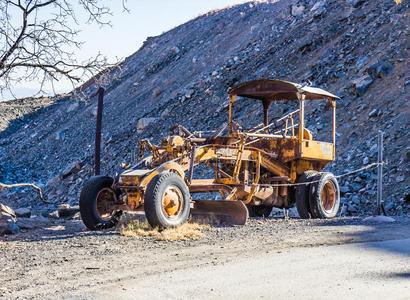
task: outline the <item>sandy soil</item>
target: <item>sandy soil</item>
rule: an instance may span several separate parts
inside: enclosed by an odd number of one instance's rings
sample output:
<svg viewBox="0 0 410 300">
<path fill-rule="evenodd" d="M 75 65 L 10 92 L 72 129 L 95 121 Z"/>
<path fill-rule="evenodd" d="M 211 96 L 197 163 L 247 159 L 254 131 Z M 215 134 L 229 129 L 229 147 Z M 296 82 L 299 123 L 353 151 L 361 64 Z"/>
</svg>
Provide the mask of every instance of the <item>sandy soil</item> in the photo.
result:
<svg viewBox="0 0 410 300">
<path fill-rule="evenodd" d="M 174 242 L 158 241 L 148 238 L 134 238 L 119 236 L 118 231 L 94 232 L 87 232 L 80 221 L 66 221 L 56 220 L 45 228 L 33 230 L 13 236 L 1 237 L 0 244 L 0 298 L 11 299 L 78 298 L 74 295 L 83 295 L 79 298 L 88 298 L 87 290 L 102 291 L 111 286 L 127 289 L 126 282 L 132 280 L 138 281 L 150 276 L 202 267 L 223 265 L 233 263 L 239 260 L 251 263 L 255 258 L 287 252 L 291 249 L 316 248 L 325 246 L 402 239 L 410 238 L 410 218 L 402 218 L 393 223 L 370 224 L 356 218 L 344 218 L 336 220 L 252 219 L 246 226 L 236 227 L 210 227 L 205 233 L 205 237 L 197 241 Z"/>
</svg>

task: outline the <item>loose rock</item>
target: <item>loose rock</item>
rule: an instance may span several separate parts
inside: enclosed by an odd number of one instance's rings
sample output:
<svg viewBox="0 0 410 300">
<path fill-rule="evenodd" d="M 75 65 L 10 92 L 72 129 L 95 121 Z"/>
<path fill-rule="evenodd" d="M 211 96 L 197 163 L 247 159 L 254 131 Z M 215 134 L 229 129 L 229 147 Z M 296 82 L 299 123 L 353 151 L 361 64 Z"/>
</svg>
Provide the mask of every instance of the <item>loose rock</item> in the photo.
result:
<svg viewBox="0 0 410 300">
<path fill-rule="evenodd" d="M 9 234 L 13 234 L 18 233 L 19 229 L 17 225 L 15 224 L 16 220 L 16 215 L 14 211 L 9 207 L 0 203 L 0 235 Z"/>
<path fill-rule="evenodd" d="M 155 122 L 159 119 L 158 118 L 154 118 L 150 117 L 151 118 L 142 118 L 138 120 L 137 125 L 137 131 L 138 133 L 142 133 L 146 127 Z"/>
<path fill-rule="evenodd" d="M 364 76 L 354 81 L 353 82 L 357 96 L 363 96 L 374 81 L 370 76 Z"/>
<path fill-rule="evenodd" d="M 303 14 L 305 10 L 305 6 L 301 5 L 292 5 L 291 10 L 291 15 L 295 17 L 299 16 Z"/>
<path fill-rule="evenodd" d="M 370 118 L 378 116 L 378 110 L 376 109 L 372 109 L 374 110 L 370 111 L 368 115 L 369 117 Z"/>
<path fill-rule="evenodd" d="M 365 2 L 367 1 L 365 0 L 347 0 L 348 4 L 355 8 L 358 8 L 360 6 Z"/>
<path fill-rule="evenodd" d="M 15 209 L 14 211 L 17 217 L 22 218 L 30 218 L 31 214 L 31 209 L 29 208 L 17 208 L 19 209 Z"/>
</svg>

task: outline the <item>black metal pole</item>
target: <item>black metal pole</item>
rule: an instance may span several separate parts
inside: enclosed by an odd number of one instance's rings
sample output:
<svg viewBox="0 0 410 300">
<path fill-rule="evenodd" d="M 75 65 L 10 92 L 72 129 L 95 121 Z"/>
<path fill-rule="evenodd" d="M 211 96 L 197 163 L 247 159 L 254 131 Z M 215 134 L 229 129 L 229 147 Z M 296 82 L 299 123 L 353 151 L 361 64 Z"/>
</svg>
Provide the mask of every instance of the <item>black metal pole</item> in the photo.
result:
<svg viewBox="0 0 410 300">
<path fill-rule="evenodd" d="M 104 95 L 105 89 L 101 87 L 100 86 L 96 94 L 98 95 L 97 113 L 96 120 L 95 144 L 95 176 L 100 175 L 101 145 L 102 120 L 103 106 Z"/>
<path fill-rule="evenodd" d="M 386 215 L 385 208 L 384 210 L 383 191 L 383 162 L 384 158 L 383 157 L 384 132 L 383 132 L 379 130 L 378 135 L 378 159 L 377 180 L 377 206 L 375 210 L 373 215 Z"/>
</svg>

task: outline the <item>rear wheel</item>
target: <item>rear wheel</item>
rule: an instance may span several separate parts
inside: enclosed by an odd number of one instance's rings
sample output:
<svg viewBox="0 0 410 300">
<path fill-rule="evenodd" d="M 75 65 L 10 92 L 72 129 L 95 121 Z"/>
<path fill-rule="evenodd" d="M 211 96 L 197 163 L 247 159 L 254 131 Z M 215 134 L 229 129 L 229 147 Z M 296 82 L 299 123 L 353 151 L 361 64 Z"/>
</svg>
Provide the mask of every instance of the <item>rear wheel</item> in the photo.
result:
<svg viewBox="0 0 410 300">
<path fill-rule="evenodd" d="M 297 183 L 302 185 L 297 185 L 295 189 L 295 197 L 296 207 L 300 218 L 304 219 L 308 219 L 312 217 L 311 212 L 309 200 L 309 191 L 310 185 L 308 184 L 317 173 L 317 171 L 311 170 L 307 171 L 306 171 L 298 178 Z"/>
<path fill-rule="evenodd" d="M 149 223 L 152 227 L 165 228 L 178 226 L 186 222 L 190 214 L 190 194 L 187 186 L 181 177 L 176 174 L 169 172 L 156 175 L 147 186 L 144 203 L 144 208 L 147 219 Z"/>
<path fill-rule="evenodd" d="M 309 200 L 312 216 L 312 217 L 325 219 L 332 218 L 336 216 L 339 209 L 340 203 L 340 192 L 338 183 L 336 177 L 331 173 L 326 172 L 317 175 L 314 179 L 315 182 L 310 185 L 309 196 Z"/>
<path fill-rule="evenodd" d="M 252 217 L 269 217 L 272 211 L 273 207 L 269 206 L 261 205 L 247 205 L 248 210 L 249 212 L 249 216 Z"/>
<path fill-rule="evenodd" d="M 122 211 L 116 209 L 118 206 L 117 196 L 114 189 L 112 187 L 114 180 L 113 178 L 105 176 L 96 176 L 87 181 L 82 190 L 80 196 L 80 212 L 82 220 L 88 229 L 93 230 L 107 229 L 115 226 L 118 222 L 122 213 Z"/>
</svg>

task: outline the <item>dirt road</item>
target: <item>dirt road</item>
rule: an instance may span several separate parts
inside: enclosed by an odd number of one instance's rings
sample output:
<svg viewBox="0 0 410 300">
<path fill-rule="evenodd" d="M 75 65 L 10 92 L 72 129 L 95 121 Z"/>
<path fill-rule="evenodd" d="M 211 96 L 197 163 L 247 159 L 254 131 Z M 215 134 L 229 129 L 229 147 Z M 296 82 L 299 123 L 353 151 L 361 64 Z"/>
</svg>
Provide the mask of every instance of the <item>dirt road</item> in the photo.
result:
<svg viewBox="0 0 410 300">
<path fill-rule="evenodd" d="M 310 248 L 294 248 L 274 253 L 264 253 L 258 256 L 244 259 L 240 258 L 228 263 L 211 266 L 191 267 L 163 273 L 152 274 L 138 279 L 121 281 L 121 287 L 116 284 L 110 284 L 103 289 L 93 288 L 72 295 L 77 298 L 89 297 L 95 299 L 113 299 L 119 296 L 124 299 L 135 299 L 139 297 L 149 299 L 305 299 L 368 299 L 410 299 L 410 271 L 409 267 L 410 239 L 368 243 L 331 246 L 322 246 Z M 393 255 L 389 250 L 396 251 L 407 255 Z"/>
<path fill-rule="evenodd" d="M 372 298 L 405 299 L 410 293 L 409 277 L 410 233 L 410 219 L 404 218 L 393 224 L 368 224 L 359 219 L 319 220 L 310 221 L 273 219 L 263 220 L 252 220 L 244 227 L 213 227 L 205 232 L 206 237 L 198 241 L 180 242 L 160 242 L 149 239 L 129 238 L 120 236 L 115 231 L 100 233 L 86 232 L 79 221 L 51 224 L 45 229 L 16 236 L 0 242 L 0 299 L 42 299 L 46 298 L 87 299 L 153 299 L 218 298 L 277 298 L 329 299 L 336 295 L 349 299 L 368 297 Z"/>
</svg>

